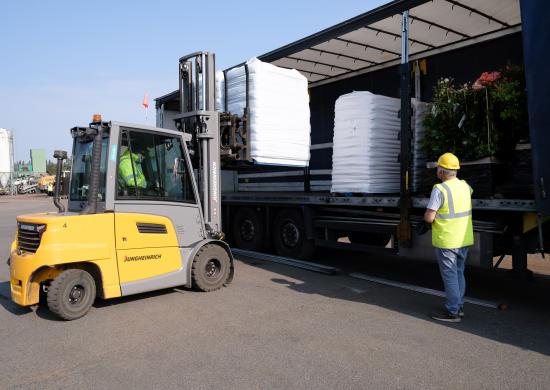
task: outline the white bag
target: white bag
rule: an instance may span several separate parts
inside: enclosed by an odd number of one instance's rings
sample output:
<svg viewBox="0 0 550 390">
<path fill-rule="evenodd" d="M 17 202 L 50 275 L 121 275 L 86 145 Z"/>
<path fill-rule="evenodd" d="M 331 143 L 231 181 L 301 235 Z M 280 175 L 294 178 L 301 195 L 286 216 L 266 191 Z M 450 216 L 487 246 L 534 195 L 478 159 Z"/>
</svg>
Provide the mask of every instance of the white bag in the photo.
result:
<svg viewBox="0 0 550 390">
<path fill-rule="evenodd" d="M 398 137 L 400 129 L 400 121 L 398 114 L 400 107 L 400 99 L 373 94 L 367 91 L 358 91 L 340 96 L 335 103 L 335 117 L 333 147 L 332 183 L 331 192 L 386 193 L 395 193 L 400 191 L 400 165 L 398 158 L 400 151 L 400 141 Z"/>
<path fill-rule="evenodd" d="M 308 166 L 310 157 L 310 117 L 308 87 L 307 79 L 297 71 L 278 67 L 253 58 L 247 62 L 249 78 L 249 130 L 250 152 L 252 159 L 259 164 L 270 164 L 292 166 Z M 226 74 L 227 86 L 227 111 L 243 116 L 246 105 L 246 75 L 245 66 L 230 69 Z M 216 110 L 225 111 L 225 90 L 223 72 L 216 72 Z"/>
</svg>

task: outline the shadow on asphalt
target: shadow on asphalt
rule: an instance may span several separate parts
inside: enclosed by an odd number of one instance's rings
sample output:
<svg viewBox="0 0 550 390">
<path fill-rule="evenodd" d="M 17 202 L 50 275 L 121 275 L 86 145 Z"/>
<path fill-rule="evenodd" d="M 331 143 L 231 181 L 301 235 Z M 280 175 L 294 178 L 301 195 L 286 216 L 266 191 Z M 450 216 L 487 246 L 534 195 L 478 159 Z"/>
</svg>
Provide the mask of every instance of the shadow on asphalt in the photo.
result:
<svg viewBox="0 0 550 390">
<path fill-rule="evenodd" d="M 108 299 L 108 300 L 97 298 L 93 305 L 93 308 L 100 310 L 105 307 L 116 306 L 120 304 L 136 301 L 143 300 L 176 292 L 174 288 L 171 289 L 167 289 L 144 293 L 124 297 Z M 36 310 L 36 315 L 43 319 L 47 320 L 56 321 L 66 321 L 54 315 L 47 307 L 47 304 L 43 304 L 41 303 Z"/>
<path fill-rule="evenodd" d="M 186 289 L 183 287 L 174 287 L 176 288 L 171 288 L 142 293 L 133 295 L 116 298 L 108 299 L 96 299 L 96 300 L 93 306 L 98 309 L 100 309 L 104 307 L 115 306 L 129 302 L 145 300 L 151 298 L 183 291 L 192 291 Z"/>
<path fill-rule="evenodd" d="M 19 316 L 28 314 L 33 312 L 32 308 L 23 307 L 16 304 L 11 300 L 10 281 L 0 282 L 0 305 L 7 311 L 15 315 Z"/>
<path fill-rule="evenodd" d="M 20 316 L 32 313 L 45 320 L 58 321 L 64 321 L 48 310 L 46 302 L 42 302 L 38 305 L 30 307 L 23 307 L 18 305 L 11 300 L 10 283 L 6 281 L 4 282 L 0 282 L 0 305 L 7 311 L 14 315 Z M 174 293 L 179 293 L 192 292 L 192 290 L 182 287 L 175 287 L 177 288 L 172 288 L 154 291 L 123 297 L 106 300 L 99 298 L 95 300 L 93 307 L 97 309 L 101 309 L 105 307 L 114 306 L 125 303 L 134 301 L 138 301 Z"/>
<path fill-rule="evenodd" d="M 468 286 L 466 294 L 470 297 L 505 302 L 509 305 L 509 309 L 504 311 L 469 304 L 465 305 L 466 318 L 459 324 L 437 323 L 429 315 L 443 306 L 443 299 L 441 298 L 351 278 L 345 274 L 352 272 L 364 272 L 370 275 L 431 288 L 442 289 L 442 284 L 436 264 L 426 263 L 400 259 L 368 259 L 363 255 L 336 253 L 336 258 L 346 256 L 344 260 L 335 261 L 333 256 L 331 261 L 325 260 L 331 256 L 321 258 L 319 262 L 341 268 L 343 276 L 326 276 L 272 263 L 262 262 L 261 266 L 257 260 L 239 259 L 249 265 L 258 266 L 280 274 L 280 278 L 272 278 L 273 283 L 284 285 L 296 292 L 307 294 L 314 294 L 336 299 L 347 300 L 380 307 L 423 320 L 430 321 L 460 331 L 544 354 L 550 356 L 550 281 L 543 279 L 536 279 L 531 283 L 509 279 L 504 273 L 493 274 L 474 269 L 468 269 L 466 275 Z"/>
</svg>

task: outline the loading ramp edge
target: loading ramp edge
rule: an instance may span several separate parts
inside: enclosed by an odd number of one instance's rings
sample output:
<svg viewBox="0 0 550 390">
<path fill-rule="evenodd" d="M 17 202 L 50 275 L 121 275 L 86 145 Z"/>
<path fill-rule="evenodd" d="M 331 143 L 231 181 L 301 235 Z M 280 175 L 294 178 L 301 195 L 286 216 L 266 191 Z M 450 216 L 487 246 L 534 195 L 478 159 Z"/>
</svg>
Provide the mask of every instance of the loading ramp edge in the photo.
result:
<svg viewBox="0 0 550 390">
<path fill-rule="evenodd" d="M 333 275 L 339 273 L 340 269 L 333 267 L 307 261 L 294 259 L 285 257 L 267 254 L 253 251 L 240 249 L 236 248 L 232 248 L 231 250 L 233 254 L 250 258 L 272 262 L 291 266 L 312 271 L 329 275 Z"/>
</svg>

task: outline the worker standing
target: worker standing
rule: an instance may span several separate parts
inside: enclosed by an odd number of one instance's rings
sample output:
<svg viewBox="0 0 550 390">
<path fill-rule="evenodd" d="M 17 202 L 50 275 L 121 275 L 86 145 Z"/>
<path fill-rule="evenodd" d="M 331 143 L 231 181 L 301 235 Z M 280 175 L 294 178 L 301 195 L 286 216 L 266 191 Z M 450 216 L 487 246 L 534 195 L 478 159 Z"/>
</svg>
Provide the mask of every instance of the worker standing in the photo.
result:
<svg viewBox="0 0 550 390">
<path fill-rule="evenodd" d="M 53 196 L 54 188 L 54 182 L 50 182 L 49 184 L 48 182 L 47 189 L 47 195 L 49 196 Z"/>
<path fill-rule="evenodd" d="M 469 247 L 474 243 L 472 220 L 472 204 L 471 199 L 472 189 L 466 182 L 457 178 L 457 172 L 460 168 L 459 159 L 451 153 L 445 153 L 438 159 L 437 176 L 442 182 L 433 187 L 430 199 L 424 217 L 425 222 L 432 225 L 432 244 L 435 248 L 441 275 L 444 284 L 446 297 L 445 310 L 432 316 L 433 319 L 446 322 L 460 322 L 464 314 L 463 308 L 465 287 L 464 269 Z"/>
</svg>

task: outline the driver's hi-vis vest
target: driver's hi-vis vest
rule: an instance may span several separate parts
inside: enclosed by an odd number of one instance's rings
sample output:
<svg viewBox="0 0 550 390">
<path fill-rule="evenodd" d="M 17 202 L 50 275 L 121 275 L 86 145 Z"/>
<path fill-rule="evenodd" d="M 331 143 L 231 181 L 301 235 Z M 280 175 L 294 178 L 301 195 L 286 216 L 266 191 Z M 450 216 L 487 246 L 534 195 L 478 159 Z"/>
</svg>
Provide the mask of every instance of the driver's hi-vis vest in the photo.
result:
<svg viewBox="0 0 550 390">
<path fill-rule="evenodd" d="M 448 249 L 460 248 L 473 245 L 474 241 L 472 222 L 472 213 L 471 190 L 470 186 L 464 181 L 455 178 L 433 186 L 442 192 L 444 201 L 443 204 L 437 212 L 435 219 L 432 225 L 432 243 L 434 247 Z"/>
<path fill-rule="evenodd" d="M 132 154 L 127 150 L 120 156 L 119 167 L 119 179 L 126 186 L 130 187 L 147 188 L 146 180 L 142 170 L 138 155 L 133 153 Z M 134 164 L 131 163 L 133 159 Z M 134 177 L 134 172 L 135 174 L 135 180 Z"/>
</svg>

